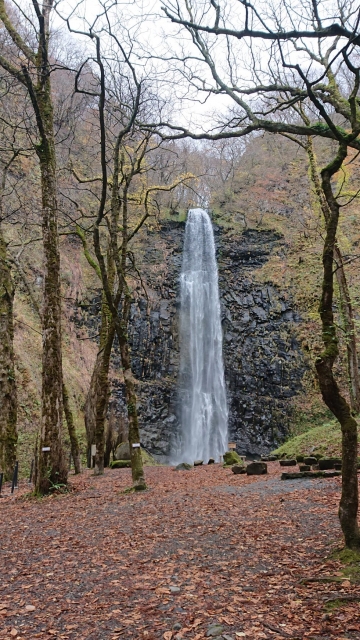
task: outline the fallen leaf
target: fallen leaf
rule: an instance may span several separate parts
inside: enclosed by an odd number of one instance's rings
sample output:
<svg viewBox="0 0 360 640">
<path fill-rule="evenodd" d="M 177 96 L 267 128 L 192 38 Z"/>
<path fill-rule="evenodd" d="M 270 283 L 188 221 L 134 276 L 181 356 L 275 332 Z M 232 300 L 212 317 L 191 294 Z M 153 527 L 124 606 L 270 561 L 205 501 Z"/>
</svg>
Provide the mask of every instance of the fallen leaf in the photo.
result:
<svg viewBox="0 0 360 640">
<path fill-rule="evenodd" d="M 35 606 L 31 605 L 26 605 L 25 608 L 26 611 L 30 612 L 35 610 L 36 608 Z"/>
<path fill-rule="evenodd" d="M 10 632 L 10 634 L 12 637 L 16 637 L 18 634 L 18 633 L 17 629 L 13 628 L 12 628 Z"/>
<path fill-rule="evenodd" d="M 173 635 L 172 631 L 166 631 L 163 635 L 164 640 L 171 640 L 171 639 Z"/>
</svg>

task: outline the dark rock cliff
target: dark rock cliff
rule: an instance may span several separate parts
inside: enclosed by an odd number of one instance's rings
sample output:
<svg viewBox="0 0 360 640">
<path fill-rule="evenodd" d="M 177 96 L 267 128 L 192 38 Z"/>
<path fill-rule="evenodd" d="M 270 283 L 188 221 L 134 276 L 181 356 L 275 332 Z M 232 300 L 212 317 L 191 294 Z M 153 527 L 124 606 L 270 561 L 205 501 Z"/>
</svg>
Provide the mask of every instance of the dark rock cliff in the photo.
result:
<svg viewBox="0 0 360 640">
<path fill-rule="evenodd" d="M 301 391 L 302 379 L 306 366 L 297 342 L 294 329 L 299 319 L 288 292 L 279 291 L 274 284 L 262 285 L 254 281 L 253 275 L 268 259 L 272 251 L 282 249 L 282 239 L 276 232 L 248 230 L 236 239 L 215 226 L 224 339 L 223 348 L 229 408 L 229 439 L 235 441 L 240 452 L 255 454 L 266 452 L 282 441 L 288 430 L 292 414 L 291 399 Z M 172 441 L 178 430 L 176 382 L 179 362 L 178 325 L 179 300 L 178 295 L 184 223 L 169 222 L 162 225 L 160 231 L 154 232 L 148 232 L 148 246 L 142 257 L 142 273 L 146 274 L 148 301 L 139 288 L 136 292 L 131 314 L 130 338 L 132 350 L 133 371 L 139 383 L 138 396 L 142 443 L 153 453 L 164 456 L 169 454 Z M 120 387 L 114 390 L 118 402 L 122 403 Z"/>
</svg>

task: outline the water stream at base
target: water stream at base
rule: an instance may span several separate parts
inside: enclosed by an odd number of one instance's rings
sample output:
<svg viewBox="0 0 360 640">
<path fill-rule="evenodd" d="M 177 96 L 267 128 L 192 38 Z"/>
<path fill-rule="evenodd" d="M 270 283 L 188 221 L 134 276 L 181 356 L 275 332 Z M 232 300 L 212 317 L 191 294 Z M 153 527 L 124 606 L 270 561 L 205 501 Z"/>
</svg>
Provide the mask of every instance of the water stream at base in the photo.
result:
<svg viewBox="0 0 360 640">
<path fill-rule="evenodd" d="M 185 232 L 181 278 L 180 347 L 179 397 L 181 416 L 181 435 L 173 457 L 175 462 L 193 462 L 199 458 L 207 462 L 210 457 L 219 462 L 219 458 L 227 449 L 227 426 L 228 416 L 222 352 L 222 334 L 217 269 L 214 238 L 211 221 L 206 211 L 202 209 L 191 209 L 188 213 Z"/>
</svg>

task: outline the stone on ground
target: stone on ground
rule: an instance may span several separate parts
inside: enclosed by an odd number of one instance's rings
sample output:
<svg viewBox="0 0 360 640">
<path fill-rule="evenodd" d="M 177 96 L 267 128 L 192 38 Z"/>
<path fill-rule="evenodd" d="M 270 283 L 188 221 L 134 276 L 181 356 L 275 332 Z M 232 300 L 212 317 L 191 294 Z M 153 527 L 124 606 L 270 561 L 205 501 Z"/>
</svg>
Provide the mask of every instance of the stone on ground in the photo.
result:
<svg viewBox="0 0 360 640">
<path fill-rule="evenodd" d="M 299 463 L 299 468 L 300 472 L 310 471 L 311 469 L 310 465 L 300 464 Z"/>
<path fill-rule="evenodd" d="M 185 470 L 190 470 L 194 467 L 191 464 L 184 462 L 179 464 L 174 468 L 174 471 Z"/>
<path fill-rule="evenodd" d="M 221 636 L 222 632 L 224 631 L 224 627 L 223 626 L 218 624 L 214 624 L 209 627 L 207 632 L 206 633 L 206 637 L 216 637 Z"/>
<path fill-rule="evenodd" d="M 194 461 L 194 466 L 199 466 L 203 465 L 203 460 L 198 460 Z"/>
<path fill-rule="evenodd" d="M 313 456 L 307 456 L 309 457 L 304 457 L 304 463 L 308 465 L 312 465 L 317 464 L 317 458 Z"/>
<path fill-rule="evenodd" d="M 129 460 L 131 459 L 130 448 L 129 442 L 123 442 L 117 447 L 114 455 L 114 459 L 117 460 Z"/>
<path fill-rule="evenodd" d="M 335 468 L 335 464 L 341 464 L 341 459 L 337 458 L 323 458 L 318 461 L 320 471 L 321 470 L 330 470 Z"/>
<path fill-rule="evenodd" d="M 238 463 L 241 463 L 241 457 L 234 451 L 228 451 L 224 453 L 223 458 L 224 462 L 224 466 L 231 466 Z"/>
<path fill-rule="evenodd" d="M 247 475 L 260 475 L 267 474 L 267 464 L 264 462 L 259 461 L 255 461 L 251 463 L 249 463 L 246 467 L 246 471 Z"/>
<path fill-rule="evenodd" d="M 246 468 L 244 464 L 236 464 L 232 466 L 231 469 L 234 474 L 245 474 L 246 472 Z"/>
<path fill-rule="evenodd" d="M 110 463 L 110 467 L 113 469 L 122 468 L 129 468 L 131 467 L 131 463 L 130 460 L 124 459 L 126 460 L 120 459 L 119 460 L 115 460 Z"/>
<path fill-rule="evenodd" d="M 296 459 L 284 459 L 279 461 L 280 465 L 280 466 L 287 467 L 292 466 L 296 466 L 297 464 L 297 463 Z"/>
<path fill-rule="evenodd" d="M 210 458 L 208 462 L 208 464 L 214 464 L 215 462 L 216 461 L 212 458 Z"/>
</svg>

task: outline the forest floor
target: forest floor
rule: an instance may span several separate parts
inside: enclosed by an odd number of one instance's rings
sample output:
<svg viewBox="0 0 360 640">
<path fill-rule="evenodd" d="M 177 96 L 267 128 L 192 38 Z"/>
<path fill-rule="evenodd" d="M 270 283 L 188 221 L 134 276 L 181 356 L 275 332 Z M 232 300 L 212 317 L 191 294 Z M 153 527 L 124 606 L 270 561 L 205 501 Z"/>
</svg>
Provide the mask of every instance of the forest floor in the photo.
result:
<svg viewBox="0 0 360 640">
<path fill-rule="evenodd" d="M 67 640 L 182 639 L 222 638 L 226 640 L 289 639 L 337 640 L 360 639 L 360 586 L 332 553 L 342 545 L 337 515 L 340 490 L 340 478 L 308 480 L 280 481 L 279 463 L 268 463 L 269 475 L 252 477 L 232 474 L 231 470 L 214 465 L 178 472 L 166 467 L 145 468 L 149 491 L 132 494 L 123 493 L 131 479 L 129 470 L 107 470 L 104 476 L 95 478 L 89 470 L 76 477 L 71 475 L 72 493 L 39 499 L 25 497 L 27 486 L 24 481 L 14 499 L 6 486 L 0 503 L 0 638 L 23 640 L 54 638 Z"/>
</svg>

